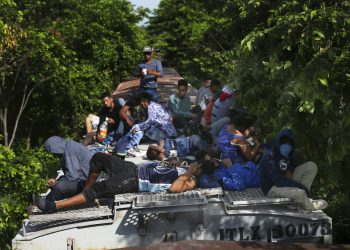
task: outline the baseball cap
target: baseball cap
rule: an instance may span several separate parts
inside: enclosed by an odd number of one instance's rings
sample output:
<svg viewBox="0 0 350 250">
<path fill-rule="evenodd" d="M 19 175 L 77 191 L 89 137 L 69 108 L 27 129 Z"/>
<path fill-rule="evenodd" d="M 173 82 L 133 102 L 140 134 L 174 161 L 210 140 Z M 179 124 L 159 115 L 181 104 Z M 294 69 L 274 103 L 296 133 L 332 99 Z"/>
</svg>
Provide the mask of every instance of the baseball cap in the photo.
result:
<svg viewBox="0 0 350 250">
<path fill-rule="evenodd" d="M 151 52 L 154 50 L 149 46 L 145 46 L 143 49 L 143 53 Z"/>
</svg>

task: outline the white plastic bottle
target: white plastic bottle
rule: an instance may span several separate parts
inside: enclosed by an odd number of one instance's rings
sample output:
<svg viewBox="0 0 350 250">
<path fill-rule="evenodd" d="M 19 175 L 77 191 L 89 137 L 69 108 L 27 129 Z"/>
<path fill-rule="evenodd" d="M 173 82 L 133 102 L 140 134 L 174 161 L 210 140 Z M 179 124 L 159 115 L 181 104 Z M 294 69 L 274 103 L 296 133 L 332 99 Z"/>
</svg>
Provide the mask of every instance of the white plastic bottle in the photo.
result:
<svg viewBox="0 0 350 250">
<path fill-rule="evenodd" d="M 99 136 L 100 142 L 103 142 L 107 135 L 107 120 L 109 118 L 106 118 L 106 120 L 102 123 L 100 127 Z"/>
</svg>

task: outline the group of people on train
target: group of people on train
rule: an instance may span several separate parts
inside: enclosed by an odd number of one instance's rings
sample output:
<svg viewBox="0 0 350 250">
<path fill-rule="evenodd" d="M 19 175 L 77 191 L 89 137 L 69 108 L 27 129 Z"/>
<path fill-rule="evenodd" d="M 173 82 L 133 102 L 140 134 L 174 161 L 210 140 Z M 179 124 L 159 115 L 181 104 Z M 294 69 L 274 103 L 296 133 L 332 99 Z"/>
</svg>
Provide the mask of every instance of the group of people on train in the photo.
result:
<svg viewBox="0 0 350 250">
<path fill-rule="evenodd" d="M 178 80 L 177 93 L 170 95 L 167 105 L 158 104 L 157 78 L 163 75 L 161 62 L 152 58 L 152 50 L 148 45 L 143 50 L 144 60 L 138 66 L 138 74 L 141 78 L 139 94 L 130 96 L 129 100 L 114 97 L 108 93 L 101 96 L 104 105 L 96 116 L 91 114 L 86 118 L 87 134 L 82 144 L 56 136 L 50 137 L 45 143 L 45 150 L 61 157 L 63 174 L 60 178 L 47 180 L 51 191 L 46 197 L 34 196 L 35 203 L 43 211 L 53 213 L 60 209 L 95 201 L 101 198 L 112 197 L 117 194 L 136 192 L 183 192 L 197 188 L 206 188 L 221 187 L 227 190 L 242 191 L 248 188 L 259 187 L 267 197 L 286 197 L 299 204 L 302 209 L 313 210 L 325 209 L 328 203 L 321 199 L 311 199 L 310 189 L 317 172 L 317 164 L 303 159 L 303 155 L 296 147 L 295 135 L 292 130 L 283 128 L 271 144 L 261 144 L 255 127 L 257 116 L 239 107 L 236 98 L 238 91 L 216 79 L 205 80 L 198 92 L 193 106 L 187 93 L 190 84 L 184 79 Z M 148 159 L 147 163 L 137 166 L 133 161 L 133 157 L 143 157 Z M 148 148 L 146 153 L 139 149 L 139 144 L 143 141 L 147 142 Z M 101 181 L 96 181 L 102 171 L 107 173 L 108 177 Z M 107 132 L 101 134 L 105 124 Z"/>
</svg>

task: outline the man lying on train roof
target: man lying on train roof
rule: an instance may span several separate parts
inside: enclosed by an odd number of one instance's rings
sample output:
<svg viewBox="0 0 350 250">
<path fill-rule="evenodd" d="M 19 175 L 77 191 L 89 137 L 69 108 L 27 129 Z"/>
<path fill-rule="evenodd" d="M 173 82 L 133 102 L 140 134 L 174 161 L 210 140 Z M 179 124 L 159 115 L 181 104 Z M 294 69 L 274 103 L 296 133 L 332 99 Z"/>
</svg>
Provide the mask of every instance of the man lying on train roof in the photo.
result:
<svg viewBox="0 0 350 250">
<path fill-rule="evenodd" d="M 159 144 L 150 144 L 147 150 L 146 155 L 149 160 L 159 160 L 161 161 L 167 158 L 172 157 L 185 157 L 191 155 L 195 155 L 199 151 L 205 149 L 208 145 L 206 141 L 201 139 L 199 135 L 192 135 L 188 137 L 183 136 L 175 138 L 176 139 L 167 138 L 163 140 L 160 140 Z"/>
<path fill-rule="evenodd" d="M 204 160 L 191 165 L 187 172 L 180 167 L 166 166 L 161 166 L 157 164 L 151 164 L 144 166 L 138 167 L 132 162 L 125 161 L 118 157 L 113 155 L 112 156 L 102 153 L 96 153 L 92 158 L 90 162 L 90 170 L 88 179 L 84 191 L 68 199 L 53 202 L 38 196 L 34 197 L 36 204 L 38 208 L 48 213 L 53 213 L 60 209 L 93 202 L 97 199 L 102 198 L 112 198 L 114 195 L 139 191 L 144 192 L 157 192 L 167 190 L 175 193 L 182 192 L 194 189 L 197 185 L 196 176 L 203 174 L 211 174 L 215 169 L 214 164 L 210 161 Z M 100 182 L 95 182 L 101 171 L 106 171 L 110 177 Z"/>
</svg>

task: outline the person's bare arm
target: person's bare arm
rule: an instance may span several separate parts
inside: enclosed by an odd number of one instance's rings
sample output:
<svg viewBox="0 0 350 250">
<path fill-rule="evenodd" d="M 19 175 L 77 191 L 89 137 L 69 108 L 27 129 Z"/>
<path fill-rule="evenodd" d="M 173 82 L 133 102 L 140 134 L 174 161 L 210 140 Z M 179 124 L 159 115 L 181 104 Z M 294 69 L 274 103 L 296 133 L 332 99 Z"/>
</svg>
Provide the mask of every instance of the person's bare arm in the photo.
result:
<svg viewBox="0 0 350 250">
<path fill-rule="evenodd" d="M 197 184 L 196 180 L 194 176 L 188 173 L 187 173 L 180 176 L 174 181 L 169 189 L 169 192 L 176 193 L 184 192 L 190 190 L 194 189 L 197 185 Z"/>
<path fill-rule="evenodd" d="M 147 69 L 147 74 L 152 74 L 158 77 L 161 77 L 161 73 L 152 68 L 148 68 L 150 69 Z"/>
<path fill-rule="evenodd" d="M 129 117 L 127 114 L 129 110 L 130 107 L 128 106 L 123 106 L 119 112 L 119 115 L 121 119 L 126 121 L 129 127 L 132 127 L 133 126 L 133 122 Z"/>
</svg>

